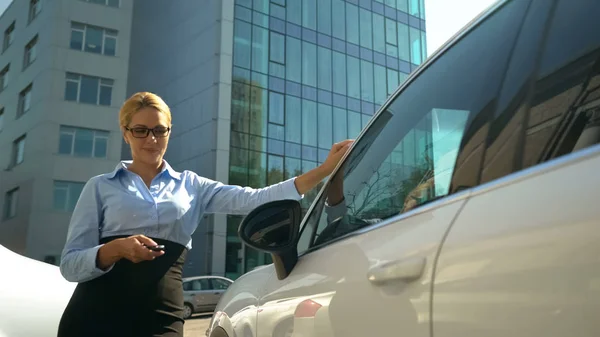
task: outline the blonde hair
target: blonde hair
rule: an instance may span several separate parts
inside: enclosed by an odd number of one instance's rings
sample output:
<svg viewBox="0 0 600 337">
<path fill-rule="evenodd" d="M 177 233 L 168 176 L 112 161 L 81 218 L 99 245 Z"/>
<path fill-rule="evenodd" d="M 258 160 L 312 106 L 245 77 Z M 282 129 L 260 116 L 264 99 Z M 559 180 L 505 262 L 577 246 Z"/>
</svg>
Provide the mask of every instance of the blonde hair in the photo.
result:
<svg viewBox="0 0 600 337">
<path fill-rule="evenodd" d="M 166 115 L 166 116 L 170 125 L 171 121 L 171 113 L 169 108 L 162 98 L 157 95 L 150 92 L 139 92 L 134 94 L 124 102 L 119 113 L 119 122 L 121 127 L 127 127 L 135 113 L 144 108 L 151 107 Z"/>
</svg>

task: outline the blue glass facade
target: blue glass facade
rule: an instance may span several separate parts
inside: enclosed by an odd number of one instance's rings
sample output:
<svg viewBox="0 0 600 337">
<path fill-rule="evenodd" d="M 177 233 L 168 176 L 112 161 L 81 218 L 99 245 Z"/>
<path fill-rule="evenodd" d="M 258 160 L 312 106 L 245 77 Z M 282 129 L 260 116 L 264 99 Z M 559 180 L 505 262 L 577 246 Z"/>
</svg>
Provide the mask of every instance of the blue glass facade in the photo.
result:
<svg viewBox="0 0 600 337">
<path fill-rule="evenodd" d="M 302 173 L 316 167 L 325 159 L 332 144 L 347 138 L 355 138 L 380 106 L 397 87 L 426 57 L 424 5 L 422 0 L 235 0 L 232 97 L 231 136 L 229 183 L 254 187 L 262 187 Z M 236 233 L 241 217 L 229 216 L 227 226 L 226 276 L 235 278 L 259 265 L 270 262 L 270 256 L 242 246 Z M 306 209 L 316 196 L 317 188 L 303 199 L 303 205 Z"/>
</svg>

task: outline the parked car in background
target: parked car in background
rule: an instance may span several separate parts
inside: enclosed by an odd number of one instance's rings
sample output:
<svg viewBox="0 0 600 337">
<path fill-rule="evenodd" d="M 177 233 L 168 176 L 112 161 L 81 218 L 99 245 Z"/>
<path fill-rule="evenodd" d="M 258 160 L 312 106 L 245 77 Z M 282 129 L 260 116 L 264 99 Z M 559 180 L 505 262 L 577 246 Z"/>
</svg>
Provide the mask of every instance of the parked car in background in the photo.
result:
<svg viewBox="0 0 600 337">
<path fill-rule="evenodd" d="M 195 313 L 206 312 L 212 312 L 216 306 L 222 294 L 233 282 L 232 280 L 224 277 L 214 276 L 199 276 L 195 277 L 183 278 L 184 304 L 184 319 L 187 319 Z"/>
<path fill-rule="evenodd" d="M 600 254 L 600 145 L 600 0 L 509 0 L 496 3 L 414 71 L 373 117 L 303 217 L 298 201 L 281 200 L 258 207 L 242 221 L 238 234 L 247 246 L 272 254 L 273 264 L 244 274 L 221 296 L 206 337 L 299 337 L 364 336 L 461 337 L 469 336 L 600 337 L 600 270 L 597 265 Z M 292 323 L 289 329 L 275 330 L 281 320 Z"/>
<path fill-rule="evenodd" d="M 61 274 L 58 267 L 22 256 L 0 245 L 0 306 L 0 337 L 39 337 L 56 336 L 61 316 L 77 284 L 66 281 Z"/>
</svg>

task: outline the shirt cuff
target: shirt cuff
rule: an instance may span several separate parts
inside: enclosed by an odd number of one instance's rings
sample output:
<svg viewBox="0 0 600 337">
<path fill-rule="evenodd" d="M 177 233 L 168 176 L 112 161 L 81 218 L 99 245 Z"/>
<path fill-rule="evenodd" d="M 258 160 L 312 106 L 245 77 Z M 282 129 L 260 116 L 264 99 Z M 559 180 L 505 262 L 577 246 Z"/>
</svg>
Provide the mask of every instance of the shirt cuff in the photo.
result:
<svg viewBox="0 0 600 337">
<path fill-rule="evenodd" d="M 304 195 L 300 195 L 296 187 L 295 182 L 296 177 L 294 177 L 280 183 L 281 185 L 282 190 L 285 197 L 284 199 L 300 200 L 304 198 Z"/>
<path fill-rule="evenodd" d="M 328 222 L 332 222 L 346 215 L 347 211 L 346 203 L 344 198 L 343 200 L 335 205 L 332 206 L 325 203 L 325 208 L 324 210 L 327 215 L 328 221 Z"/>
<path fill-rule="evenodd" d="M 91 279 L 96 278 L 105 274 L 109 272 L 114 266 L 114 264 L 109 267 L 105 270 L 98 268 L 96 263 L 98 251 L 104 245 L 102 244 L 89 249 L 86 253 L 85 259 L 88 263 L 86 264 L 90 267 L 88 271 L 89 277 L 86 279 Z"/>
</svg>

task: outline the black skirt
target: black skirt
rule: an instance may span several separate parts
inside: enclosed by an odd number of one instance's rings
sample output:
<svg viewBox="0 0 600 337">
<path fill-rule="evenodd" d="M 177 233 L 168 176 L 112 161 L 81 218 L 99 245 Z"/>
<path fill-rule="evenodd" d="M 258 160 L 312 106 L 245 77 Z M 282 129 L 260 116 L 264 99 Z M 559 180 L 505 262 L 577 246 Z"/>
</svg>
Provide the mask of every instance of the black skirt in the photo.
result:
<svg viewBox="0 0 600 337">
<path fill-rule="evenodd" d="M 152 239 L 165 247 L 165 254 L 153 260 L 136 263 L 123 259 L 116 263 L 111 271 L 95 279 L 78 284 L 64 312 L 59 325 L 58 337 L 129 337 L 133 336 L 146 337 L 156 336 L 167 337 L 183 337 L 183 304 L 182 271 L 187 251 L 185 247 L 174 242 L 158 239 Z M 121 237 L 109 237 L 101 240 L 102 244 Z"/>
</svg>

